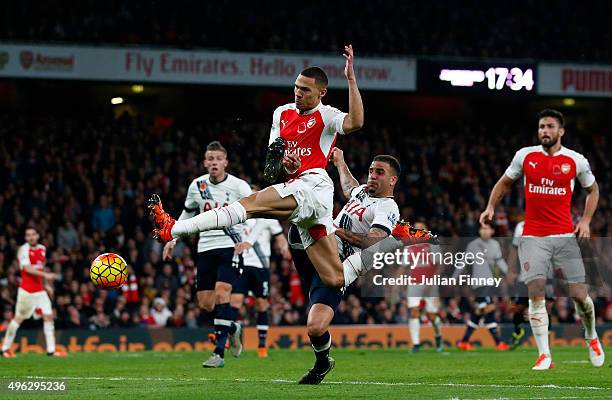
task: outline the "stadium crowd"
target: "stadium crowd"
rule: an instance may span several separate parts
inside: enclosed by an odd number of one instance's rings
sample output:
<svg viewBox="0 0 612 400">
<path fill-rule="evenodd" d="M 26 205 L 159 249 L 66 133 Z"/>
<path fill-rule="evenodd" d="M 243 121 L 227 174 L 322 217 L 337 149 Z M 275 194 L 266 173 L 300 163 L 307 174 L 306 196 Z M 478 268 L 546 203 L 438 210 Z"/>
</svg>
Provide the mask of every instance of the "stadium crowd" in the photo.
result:
<svg viewBox="0 0 612 400">
<path fill-rule="evenodd" d="M 338 52 L 344 43 L 353 43 L 361 54 L 380 55 L 400 54 L 445 56 L 562 59 L 577 61 L 612 61 L 612 33 L 608 28 L 612 23 L 607 2 L 599 0 L 581 4 L 567 0 L 555 2 L 554 6 L 535 0 L 523 0 L 510 4 L 501 2 L 463 1 L 460 8 L 452 1 L 425 2 L 413 1 L 363 1 L 329 2 L 317 0 L 279 4 L 273 1 L 256 2 L 238 1 L 204 2 L 191 0 L 177 1 L 162 0 L 146 2 L 104 1 L 44 1 L 22 0 L 5 2 L 0 20 L 0 40 L 16 41 L 72 43 L 102 45 L 148 45 L 190 48 L 199 47 L 243 51 L 297 51 Z"/>
<path fill-rule="evenodd" d="M 103 329 L 109 327 L 196 327 L 208 323 L 196 306 L 194 288 L 194 243 L 180 241 L 172 261 L 161 260 L 161 245 L 153 240 L 145 199 L 152 193 L 160 193 L 168 210 L 177 217 L 182 207 L 187 186 L 192 179 L 204 173 L 201 162 L 206 142 L 219 139 L 229 149 L 229 171 L 253 183 L 262 184 L 262 167 L 269 131 L 268 115 L 256 121 L 241 122 L 241 130 L 251 134 L 239 136 L 234 125 L 221 119 L 189 123 L 169 119 L 149 121 L 124 115 L 116 119 L 109 116 L 70 118 L 41 115 L 1 114 L 0 119 L 0 323 L 4 327 L 12 316 L 19 278 L 19 268 L 15 256 L 26 226 L 33 225 L 41 231 L 41 241 L 47 248 L 48 267 L 63 277 L 52 286 L 57 328 Z M 409 220 L 424 218 L 431 230 L 445 237 L 478 236 L 477 218 L 495 181 L 503 172 L 515 150 L 534 141 L 533 127 L 524 129 L 509 122 L 502 126 L 495 125 L 500 121 L 473 123 L 464 120 L 455 124 L 447 122 L 409 124 L 369 121 L 361 134 L 359 151 L 346 151 L 345 156 L 355 176 L 364 182 L 371 157 L 377 153 L 392 153 L 400 158 L 404 170 L 396 197 L 402 216 Z M 271 265 L 271 325 L 304 324 L 306 302 L 299 278 L 291 262 L 274 250 Z M 602 237 L 612 237 L 612 198 L 608 138 L 602 135 L 571 134 L 564 143 L 587 155 L 600 185 L 600 205 L 592 225 L 593 234 Z M 392 298 L 358 298 L 358 289 L 353 288 L 342 302 L 334 320 L 339 324 L 406 323 L 409 317 L 404 292 Z M 89 264 L 99 253 L 115 250 L 127 260 L 130 270 L 129 281 L 122 291 L 96 291 L 89 279 Z M 510 236 L 519 218 L 523 200 L 520 185 L 516 185 L 496 215 L 497 236 Z M 445 323 L 463 323 L 469 312 L 471 298 L 458 297 L 445 300 L 442 316 Z M 552 322 L 570 322 L 575 320 L 572 302 L 562 298 L 555 302 Z M 599 322 L 612 321 L 612 296 L 601 292 L 596 299 Z M 510 297 L 497 297 L 499 320 L 511 321 Z M 254 325 L 254 304 L 247 302 L 240 315 L 246 324 Z M 582 192 L 574 200 L 577 216 L 583 201 Z M 343 205 L 337 189 L 336 212 Z M 348 139 L 340 139 L 338 146 L 342 147 Z M 494 129 L 497 135 L 487 134 Z"/>
</svg>

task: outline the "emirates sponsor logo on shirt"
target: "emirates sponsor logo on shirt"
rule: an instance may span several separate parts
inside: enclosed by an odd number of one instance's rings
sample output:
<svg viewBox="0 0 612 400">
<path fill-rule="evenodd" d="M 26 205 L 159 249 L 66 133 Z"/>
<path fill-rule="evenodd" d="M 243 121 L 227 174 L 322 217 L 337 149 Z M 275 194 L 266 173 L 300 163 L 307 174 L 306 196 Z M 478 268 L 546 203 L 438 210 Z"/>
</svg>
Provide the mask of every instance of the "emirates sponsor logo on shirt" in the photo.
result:
<svg viewBox="0 0 612 400">
<path fill-rule="evenodd" d="M 298 141 L 288 141 L 287 143 L 287 147 L 285 150 L 285 155 L 292 154 L 294 154 L 300 156 L 310 156 L 312 153 L 312 148 L 310 147 L 299 147 L 298 145 Z"/>
<path fill-rule="evenodd" d="M 528 193 L 549 195 L 565 196 L 567 193 L 567 189 L 564 187 L 554 187 L 554 181 L 546 178 L 541 178 L 541 185 L 536 185 L 532 183 L 528 184 Z"/>
</svg>

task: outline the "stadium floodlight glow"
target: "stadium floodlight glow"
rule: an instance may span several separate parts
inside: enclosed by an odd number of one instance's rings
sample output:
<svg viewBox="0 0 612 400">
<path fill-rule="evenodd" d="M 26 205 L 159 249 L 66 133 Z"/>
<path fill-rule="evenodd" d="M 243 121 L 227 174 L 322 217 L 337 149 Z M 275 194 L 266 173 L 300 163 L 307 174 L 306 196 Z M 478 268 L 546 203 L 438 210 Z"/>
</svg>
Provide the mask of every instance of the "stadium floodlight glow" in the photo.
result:
<svg viewBox="0 0 612 400">
<path fill-rule="evenodd" d="M 563 105 L 566 106 L 570 107 L 575 105 L 576 102 L 575 99 L 571 98 L 564 98 L 563 101 Z"/>
<path fill-rule="evenodd" d="M 121 97 L 115 97 L 111 99 L 111 104 L 115 105 L 122 104 L 124 101 L 125 100 Z"/>
<path fill-rule="evenodd" d="M 131 86 L 131 89 L 133 93 L 142 93 L 144 90 L 144 86 L 139 84 L 135 84 Z"/>
</svg>

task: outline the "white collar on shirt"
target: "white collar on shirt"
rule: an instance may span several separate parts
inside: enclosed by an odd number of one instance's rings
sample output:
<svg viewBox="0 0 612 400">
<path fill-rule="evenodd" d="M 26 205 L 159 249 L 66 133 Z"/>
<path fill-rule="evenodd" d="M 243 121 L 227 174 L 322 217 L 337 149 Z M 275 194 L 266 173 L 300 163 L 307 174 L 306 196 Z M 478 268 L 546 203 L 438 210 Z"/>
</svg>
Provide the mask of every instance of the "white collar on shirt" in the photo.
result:
<svg viewBox="0 0 612 400">
<path fill-rule="evenodd" d="M 314 113 L 314 112 L 318 111 L 321 106 L 322 106 L 322 102 L 319 102 L 319 104 L 313 108 L 309 110 L 302 112 L 296 107 L 296 111 L 298 111 L 298 114 L 303 115 L 309 115 Z"/>
</svg>

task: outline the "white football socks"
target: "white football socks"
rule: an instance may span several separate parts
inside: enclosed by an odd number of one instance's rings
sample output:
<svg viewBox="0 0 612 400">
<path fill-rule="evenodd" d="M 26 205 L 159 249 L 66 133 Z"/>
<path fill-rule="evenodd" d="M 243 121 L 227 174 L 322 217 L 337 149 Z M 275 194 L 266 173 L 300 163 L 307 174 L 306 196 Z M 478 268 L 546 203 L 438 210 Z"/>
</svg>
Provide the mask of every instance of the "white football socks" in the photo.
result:
<svg viewBox="0 0 612 400">
<path fill-rule="evenodd" d="M 434 329 L 435 335 L 436 337 L 441 336 L 441 320 L 439 316 L 436 316 L 433 322 L 432 321 L 432 325 Z"/>
<path fill-rule="evenodd" d="M 43 330 L 45 338 L 47 350 L 47 353 L 53 354 L 55 351 L 56 347 L 55 342 L 54 325 L 54 321 L 46 321 L 46 319 L 43 323 Z"/>
<path fill-rule="evenodd" d="M 419 345 L 420 343 L 420 322 L 419 318 L 410 318 L 409 321 L 409 329 L 412 342 L 413 346 Z"/>
<path fill-rule="evenodd" d="M 544 354 L 550 356 L 549 342 L 548 331 L 549 319 L 544 299 L 538 300 L 529 299 L 529 320 L 537 345 L 539 354 Z"/>
<path fill-rule="evenodd" d="M 10 349 L 14 341 L 17 331 L 20 326 L 21 325 L 14 320 L 11 320 L 7 328 L 4 338 L 2 349 L 3 352 Z"/>
<path fill-rule="evenodd" d="M 597 337 L 597 333 L 595 327 L 595 314 L 594 305 L 592 300 L 588 295 L 582 305 L 574 300 L 575 307 L 581 319 L 583 326 L 585 330 L 585 339 L 589 340 L 593 339 Z"/>
<path fill-rule="evenodd" d="M 360 253 L 355 253 L 350 256 L 344 260 L 343 265 L 344 279 L 345 281 L 344 286 L 347 287 L 359 277 L 361 272 L 363 269 L 363 264 L 362 259 Z"/>
<path fill-rule="evenodd" d="M 191 218 L 176 221 L 171 231 L 173 238 L 190 235 L 205 231 L 224 228 L 245 222 L 247 218 L 246 211 L 240 202 L 237 201 L 229 205 L 219 208 L 209 210 L 203 213 Z"/>
</svg>

